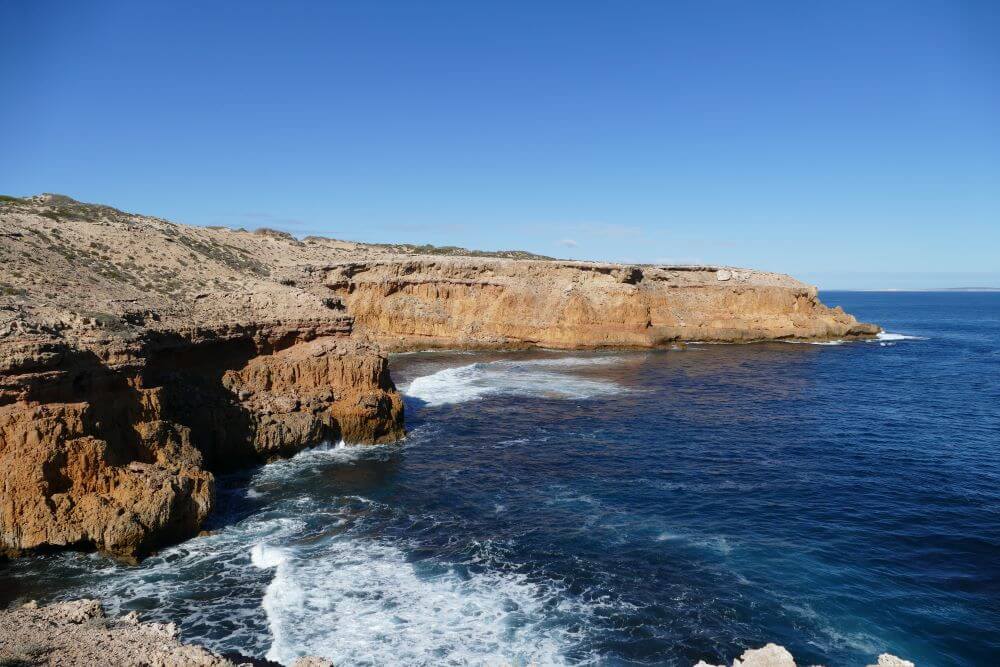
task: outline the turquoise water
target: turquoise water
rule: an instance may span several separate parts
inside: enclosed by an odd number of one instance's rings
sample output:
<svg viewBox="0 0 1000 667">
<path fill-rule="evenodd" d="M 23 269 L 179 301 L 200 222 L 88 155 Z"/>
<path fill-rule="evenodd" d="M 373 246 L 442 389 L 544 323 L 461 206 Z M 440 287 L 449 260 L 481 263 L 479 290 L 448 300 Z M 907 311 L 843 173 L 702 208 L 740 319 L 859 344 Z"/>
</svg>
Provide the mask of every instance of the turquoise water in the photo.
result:
<svg viewBox="0 0 1000 667">
<path fill-rule="evenodd" d="M 9 563 L 0 569 L 2 600 L 101 595 L 117 610 L 141 609 L 151 618 L 178 621 L 186 638 L 288 664 L 300 654 L 324 654 L 340 664 L 692 664 L 702 658 L 716 663 L 771 640 L 789 647 L 801 664 L 864 665 L 885 650 L 929 666 L 993 665 L 1000 654 L 1000 294 L 826 293 L 822 298 L 890 331 L 881 341 L 843 344 L 692 345 L 677 351 L 611 353 L 422 353 L 394 357 L 393 376 L 407 395 L 408 439 L 400 445 L 351 450 L 330 445 L 224 480 L 212 535 L 191 540 L 131 568 L 95 555 L 57 554 Z"/>
</svg>

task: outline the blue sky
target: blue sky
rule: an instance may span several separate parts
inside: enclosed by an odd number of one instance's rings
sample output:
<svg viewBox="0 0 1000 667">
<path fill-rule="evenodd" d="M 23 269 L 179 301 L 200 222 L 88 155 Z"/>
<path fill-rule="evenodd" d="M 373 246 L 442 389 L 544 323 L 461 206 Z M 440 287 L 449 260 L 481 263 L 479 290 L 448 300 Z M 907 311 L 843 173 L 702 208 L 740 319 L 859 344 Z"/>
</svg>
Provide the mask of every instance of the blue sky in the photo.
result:
<svg viewBox="0 0 1000 667">
<path fill-rule="evenodd" d="M 628 261 L 724 263 L 788 272 L 828 289 L 1000 285 L 1000 3 L 990 1 L 686 2 L 64 2 L 0 2 L 0 193 L 20 195 L 49 191 L 193 224 L 272 227 L 349 239 L 461 245 L 483 249 L 520 248 L 554 256 Z"/>
</svg>

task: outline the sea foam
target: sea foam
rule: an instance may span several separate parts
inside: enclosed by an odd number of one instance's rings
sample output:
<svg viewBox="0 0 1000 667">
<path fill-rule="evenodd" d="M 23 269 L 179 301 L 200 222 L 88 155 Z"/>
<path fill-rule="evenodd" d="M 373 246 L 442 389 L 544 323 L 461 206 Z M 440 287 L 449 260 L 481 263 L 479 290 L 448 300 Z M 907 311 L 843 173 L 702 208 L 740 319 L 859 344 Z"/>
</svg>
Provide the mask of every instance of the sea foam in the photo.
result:
<svg viewBox="0 0 1000 667">
<path fill-rule="evenodd" d="M 273 462 L 261 467 L 254 475 L 245 494 L 249 498 L 260 498 L 266 496 L 269 489 L 280 489 L 285 480 L 292 476 L 301 475 L 311 470 L 320 470 L 331 464 L 340 464 L 351 465 L 363 460 L 385 460 L 402 446 L 396 443 L 377 445 L 351 446 L 342 441 L 336 442 L 328 442 L 301 451 L 289 458 Z"/>
<path fill-rule="evenodd" d="M 397 546 L 370 539 L 344 536 L 331 542 L 322 553 L 311 553 L 308 558 L 272 558 L 266 549 L 255 556 L 265 563 L 276 563 L 275 575 L 262 600 L 273 639 L 267 658 L 289 666 L 302 655 L 319 655 L 333 660 L 335 664 L 369 665 L 564 664 L 563 648 L 576 638 L 569 623 L 559 623 L 560 617 L 581 612 L 555 593 L 518 575 L 491 571 L 460 574 L 437 565 L 438 571 L 419 572 L 420 564 L 411 563 Z"/>
<path fill-rule="evenodd" d="M 909 335 L 898 333 L 886 332 L 882 331 L 876 335 L 876 340 L 881 341 L 892 341 L 915 340 L 927 340 L 927 338 L 919 336 Z"/>
<path fill-rule="evenodd" d="M 621 359 L 616 357 L 565 357 L 552 359 L 484 362 L 441 370 L 429 375 L 416 378 L 403 390 L 405 395 L 418 399 L 429 405 L 441 405 L 478 400 L 490 395 L 513 395 L 565 399 L 584 399 L 621 393 L 626 390 L 614 382 L 585 378 L 572 374 L 571 369 L 614 364 Z"/>
<path fill-rule="evenodd" d="M 878 332 L 874 338 L 864 340 L 861 342 L 877 342 L 881 343 L 911 340 L 928 340 L 925 337 L 888 332 Z M 839 339 L 834 340 L 820 341 L 796 340 L 783 340 L 782 342 L 797 344 L 804 344 L 824 346 L 837 346 L 846 344 L 854 341 Z"/>
<path fill-rule="evenodd" d="M 263 569 L 274 568 L 287 561 L 289 557 L 289 550 L 262 544 L 256 544 L 251 549 L 251 562 L 257 567 Z"/>
</svg>

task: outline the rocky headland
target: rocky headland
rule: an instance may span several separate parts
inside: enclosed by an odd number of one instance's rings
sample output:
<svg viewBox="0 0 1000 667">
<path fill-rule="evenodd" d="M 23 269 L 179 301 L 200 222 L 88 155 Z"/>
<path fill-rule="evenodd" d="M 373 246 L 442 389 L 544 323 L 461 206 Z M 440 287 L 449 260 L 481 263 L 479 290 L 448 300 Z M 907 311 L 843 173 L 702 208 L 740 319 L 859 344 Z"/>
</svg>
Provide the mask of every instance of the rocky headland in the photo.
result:
<svg viewBox="0 0 1000 667">
<path fill-rule="evenodd" d="M 846 339 L 871 336 L 880 330 L 872 325 L 860 323 L 838 308 L 828 308 L 817 299 L 817 289 L 784 275 L 744 269 L 698 266 L 641 266 L 553 260 L 515 260 L 491 258 L 378 256 L 367 259 L 349 259 L 302 267 L 298 279 L 305 285 L 322 285 L 345 303 L 358 331 L 390 349 L 546 347 L 568 349 L 612 347 L 654 348 L 680 341 L 731 342 Z"/>
<path fill-rule="evenodd" d="M 403 405 L 389 375 L 387 352 L 424 348 L 613 347 L 653 348 L 683 341 L 819 340 L 873 336 L 880 330 L 818 300 L 816 289 L 783 275 L 729 267 L 626 265 L 555 260 L 518 252 L 482 253 L 453 248 L 371 245 L 314 237 L 299 240 L 283 232 L 187 226 L 54 195 L 0 199 L 0 549 L 9 556 L 47 547 L 97 549 L 125 559 L 138 559 L 163 545 L 195 535 L 214 505 L 214 472 L 285 456 L 322 441 L 387 442 L 403 436 Z"/>
</svg>

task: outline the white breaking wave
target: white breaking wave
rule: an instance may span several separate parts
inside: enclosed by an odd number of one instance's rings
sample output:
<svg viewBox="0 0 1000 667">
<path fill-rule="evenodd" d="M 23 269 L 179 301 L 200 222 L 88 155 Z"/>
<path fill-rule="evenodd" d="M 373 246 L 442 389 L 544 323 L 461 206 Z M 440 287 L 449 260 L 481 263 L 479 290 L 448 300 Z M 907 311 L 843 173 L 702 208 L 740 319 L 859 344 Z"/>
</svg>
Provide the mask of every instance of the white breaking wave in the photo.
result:
<svg viewBox="0 0 1000 667">
<path fill-rule="evenodd" d="M 76 599 L 82 596 L 100 598 L 110 616 L 116 616 L 136 608 L 132 604 L 138 602 L 144 620 L 163 622 L 183 622 L 199 629 L 197 642 L 217 652 L 241 651 L 260 654 L 268 649 L 268 636 L 260 631 L 261 616 L 260 593 L 267 581 L 267 573 L 257 574 L 247 561 L 248 549 L 252 562 L 259 567 L 274 567 L 289 552 L 264 546 L 270 543 L 281 543 L 302 533 L 307 525 L 301 519 L 269 515 L 252 517 L 206 536 L 198 537 L 168 548 L 145 560 L 138 566 L 123 566 L 95 555 L 89 558 L 66 557 L 66 564 L 71 573 L 85 567 L 97 579 L 84 590 L 75 592 L 66 599 Z M 189 605 L 191 599 L 201 600 L 201 604 Z"/>
<path fill-rule="evenodd" d="M 544 367 L 579 367 L 613 365 L 621 363 L 625 357 L 617 356 L 566 356 L 563 357 L 517 361 L 506 360 L 494 362 L 495 365 L 504 366 L 504 365 L 518 367 L 522 366 L 531 367 L 535 366 Z"/>
<path fill-rule="evenodd" d="M 249 498 L 259 498 L 265 496 L 269 488 L 278 488 L 290 476 L 298 475 L 310 469 L 319 469 L 331 463 L 351 463 L 364 459 L 384 459 L 399 448 L 400 444 L 367 445 L 359 446 L 348 445 L 342 440 L 335 443 L 325 443 L 299 451 L 292 457 L 273 462 L 261 467 L 250 481 L 245 495 Z"/>
<path fill-rule="evenodd" d="M 568 399 L 583 399 L 621 393 L 625 389 L 613 382 L 579 377 L 559 369 L 612 364 L 621 360 L 615 357 L 566 357 L 553 359 L 485 362 L 445 369 L 429 375 L 416 378 L 403 390 L 406 395 L 420 400 L 430 405 L 440 405 L 477 400 L 489 395 L 516 395 Z"/>
<path fill-rule="evenodd" d="M 374 502 L 357 496 L 343 496 L 344 506 L 319 505 L 308 496 L 278 497 L 268 509 L 207 535 L 168 549 L 130 569 L 108 564 L 108 576 L 94 590 L 120 613 L 129 600 L 156 602 L 151 620 L 187 622 L 202 632 L 211 627 L 215 636 L 201 636 L 198 641 L 217 651 L 244 650 L 290 666 L 302 655 L 320 655 L 346 665 L 557 665 L 567 663 L 566 653 L 578 646 L 591 625 L 592 608 L 550 581 L 536 582 L 523 575 L 488 566 L 470 573 L 436 561 L 410 562 L 401 546 L 330 529 L 347 521 L 357 505 Z M 262 467 L 251 482 L 255 493 L 269 494 L 272 486 L 333 461 L 346 463 L 396 451 L 390 446 L 355 448 L 336 443 L 301 452 L 294 457 Z M 188 606 L 192 595 L 225 602 Z M 323 516 L 322 536 L 309 524 Z M 266 623 L 270 633 L 260 632 L 260 623 Z"/>
<path fill-rule="evenodd" d="M 876 335 L 876 339 L 879 341 L 891 341 L 914 340 L 928 340 L 924 337 L 897 333 L 885 332 L 881 332 Z"/>
<path fill-rule="evenodd" d="M 564 664 L 563 649 L 577 637 L 559 617 L 582 612 L 582 606 L 567 601 L 518 575 L 489 572 L 462 576 L 452 571 L 421 574 L 396 546 L 345 536 L 332 541 L 323 554 L 312 553 L 300 559 L 287 550 L 257 545 L 252 553 L 255 565 L 277 568 L 262 602 L 274 640 L 266 658 L 289 666 L 303 655 L 317 655 L 333 660 L 335 664 L 370 665 Z"/>
<path fill-rule="evenodd" d="M 777 342 L 792 344 L 814 345 L 827 346 L 840 346 L 850 341 L 840 339 L 821 341 L 798 340 L 790 339 L 782 339 Z"/>
<path fill-rule="evenodd" d="M 882 343 L 909 340 L 927 340 L 926 337 L 917 336 L 888 332 L 883 332 L 876 334 L 875 338 L 862 340 L 862 342 L 877 342 Z M 785 340 L 781 342 L 797 344 L 803 344 L 827 346 L 837 346 L 846 344 L 855 341 L 851 341 L 840 339 L 825 341 Z"/>
<path fill-rule="evenodd" d="M 287 561 L 290 554 L 289 550 L 264 544 L 256 544 L 251 549 L 251 561 L 257 568 L 264 569 L 274 568 Z"/>
</svg>

